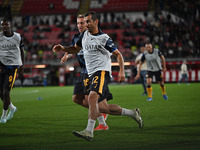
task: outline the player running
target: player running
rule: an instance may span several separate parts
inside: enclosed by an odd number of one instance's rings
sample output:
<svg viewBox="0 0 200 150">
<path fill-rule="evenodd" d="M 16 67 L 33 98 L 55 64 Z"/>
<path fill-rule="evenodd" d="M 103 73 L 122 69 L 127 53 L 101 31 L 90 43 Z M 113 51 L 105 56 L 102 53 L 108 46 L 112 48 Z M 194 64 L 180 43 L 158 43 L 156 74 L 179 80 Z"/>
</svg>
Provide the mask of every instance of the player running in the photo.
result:
<svg viewBox="0 0 200 150">
<path fill-rule="evenodd" d="M 164 100 L 167 100 L 168 98 L 166 94 L 166 92 L 163 79 L 162 70 L 164 74 L 166 72 L 166 68 L 165 59 L 162 53 L 157 49 L 153 48 L 153 47 L 151 43 L 147 43 L 146 45 L 145 43 L 145 49 L 148 50 L 144 52 L 140 62 L 139 65 L 138 73 L 137 74 L 136 79 L 139 79 L 140 77 L 141 68 L 142 64 L 146 61 L 147 65 L 147 89 L 148 97 L 147 101 L 152 101 L 152 89 L 151 85 L 153 76 L 155 76 L 156 80 L 160 85 L 160 86 Z M 162 59 L 163 69 L 162 68 L 161 63 L 161 61 Z"/>
<path fill-rule="evenodd" d="M 10 98 L 10 91 L 13 87 L 18 69 L 19 69 L 19 76 L 23 76 L 24 53 L 24 48 L 20 34 L 12 31 L 11 26 L 11 22 L 8 18 L 3 18 L 1 22 L 1 26 L 2 32 L 0 32 L 0 96 L 3 102 L 3 112 L 0 121 L 0 123 L 6 123 L 8 119 L 9 120 L 12 119 L 14 114 L 17 110 L 17 108 L 11 103 Z M 10 108 L 9 114 L 7 116 L 8 108 Z"/>
<path fill-rule="evenodd" d="M 122 83 L 125 79 L 124 66 L 124 62 L 123 58 L 121 54 L 114 44 L 110 37 L 106 34 L 102 32 L 98 27 L 99 20 L 97 14 L 94 12 L 87 12 L 84 17 L 84 18 L 86 24 L 87 30 L 83 32 L 80 36 L 79 40 L 77 42 L 74 46 L 64 47 L 60 45 L 56 45 L 52 48 L 54 52 L 59 51 L 64 51 L 70 53 L 78 53 L 82 48 L 83 50 L 84 56 L 89 77 L 89 89 L 90 91 L 88 100 L 89 106 L 89 117 L 87 126 L 85 130 L 81 131 L 74 131 L 73 134 L 79 137 L 81 137 L 87 140 L 91 140 L 94 138 L 93 133 L 94 128 L 99 111 L 99 110 L 107 114 L 116 115 L 130 116 L 138 123 L 140 128 L 144 127 L 143 126 L 143 122 L 140 113 L 139 109 L 133 109 L 133 110 L 122 108 L 118 105 L 114 104 L 107 104 L 107 101 L 105 99 L 99 102 L 99 98 L 104 96 L 110 80 L 111 72 L 111 53 L 116 57 L 120 68 L 118 76 L 118 81 Z"/>
<path fill-rule="evenodd" d="M 87 82 L 89 79 L 87 74 L 87 70 L 85 64 L 84 55 L 82 50 L 80 50 L 77 54 L 79 64 L 81 68 L 81 72 L 79 77 L 78 77 L 74 86 L 73 97 L 73 101 L 78 104 L 82 106 L 87 108 L 89 107 L 88 102 L 88 98 L 89 92 L 87 89 Z M 80 34 L 86 30 L 86 28 L 84 20 L 84 15 L 78 15 L 77 20 L 77 25 L 79 32 L 73 36 L 72 43 L 71 45 L 75 45 L 76 43 L 79 39 Z M 108 130 L 109 128 L 105 121 L 107 118 L 107 114 L 101 114 L 100 112 L 97 118 L 97 119 L 99 122 L 99 126 L 98 126 L 93 130 Z M 63 63 L 68 60 L 68 55 L 67 51 L 63 57 L 62 56 L 61 63 Z M 112 99 L 112 94 L 111 94 L 108 89 L 106 97 L 108 101 L 109 100 Z"/>
</svg>

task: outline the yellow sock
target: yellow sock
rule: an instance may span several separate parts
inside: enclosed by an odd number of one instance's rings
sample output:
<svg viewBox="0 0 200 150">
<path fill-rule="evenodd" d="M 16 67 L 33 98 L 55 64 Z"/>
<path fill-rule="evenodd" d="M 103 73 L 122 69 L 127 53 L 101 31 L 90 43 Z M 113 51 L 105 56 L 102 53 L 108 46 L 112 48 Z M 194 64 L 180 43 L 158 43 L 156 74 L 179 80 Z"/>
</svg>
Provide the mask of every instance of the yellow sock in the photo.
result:
<svg viewBox="0 0 200 150">
<path fill-rule="evenodd" d="M 152 98 L 152 87 L 147 87 L 147 89 L 148 97 Z"/>
<path fill-rule="evenodd" d="M 165 86 L 161 87 L 163 86 L 160 86 L 162 93 L 162 95 L 166 95 L 166 93 Z"/>
</svg>

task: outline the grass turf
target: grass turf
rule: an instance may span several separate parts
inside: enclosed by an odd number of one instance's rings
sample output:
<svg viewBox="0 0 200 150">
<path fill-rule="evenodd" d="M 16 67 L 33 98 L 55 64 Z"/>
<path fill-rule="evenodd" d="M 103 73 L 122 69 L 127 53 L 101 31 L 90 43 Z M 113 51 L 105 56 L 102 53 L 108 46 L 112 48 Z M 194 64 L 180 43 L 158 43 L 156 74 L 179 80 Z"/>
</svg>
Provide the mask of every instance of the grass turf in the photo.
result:
<svg viewBox="0 0 200 150">
<path fill-rule="evenodd" d="M 72 102 L 73 86 L 63 87 L 42 87 L 14 88 L 11 92 L 11 97 L 13 104 L 17 106 L 18 110 L 15 114 L 13 119 L 5 124 L 0 124 L 0 150 L 10 149 L 11 150 L 37 150 L 42 150 L 69 149 L 67 150 L 78 149 L 86 150 L 95 149 L 95 150 L 102 149 L 114 150 L 127 149 L 200 149 L 200 103 L 199 94 L 200 84 L 198 83 L 194 83 L 189 85 L 183 84 L 166 84 L 166 89 L 169 100 L 163 100 L 160 88 L 158 84 L 153 84 L 153 101 L 150 102 L 146 101 L 147 96 L 139 96 L 143 93 L 141 85 L 110 85 L 110 90 L 114 96 L 114 100 L 108 102 L 111 103 L 115 103 L 125 108 L 133 109 L 137 107 L 141 109 L 144 125 L 144 129 L 139 129 L 138 125 L 131 118 L 124 116 L 113 116 L 109 115 L 107 122 L 109 129 L 108 131 L 95 131 L 94 134 L 95 137 L 93 141 L 87 141 L 81 138 L 75 137 L 72 133 L 73 130 L 83 130 L 87 124 L 87 120 L 88 110 Z M 2 102 L 0 108 L 2 111 Z"/>
</svg>

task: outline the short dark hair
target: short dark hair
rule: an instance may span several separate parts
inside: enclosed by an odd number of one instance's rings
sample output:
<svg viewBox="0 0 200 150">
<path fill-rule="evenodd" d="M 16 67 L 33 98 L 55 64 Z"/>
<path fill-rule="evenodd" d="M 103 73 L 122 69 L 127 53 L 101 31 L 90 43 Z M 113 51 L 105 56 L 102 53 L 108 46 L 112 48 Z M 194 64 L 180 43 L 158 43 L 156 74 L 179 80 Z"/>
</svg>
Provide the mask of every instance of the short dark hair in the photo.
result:
<svg viewBox="0 0 200 150">
<path fill-rule="evenodd" d="M 93 16 L 91 17 L 93 21 L 98 20 L 99 20 L 99 16 L 96 12 L 92 11 L 88 11 L 90 12 L 85 13 L 84 17 L 86 17 L 90 15 Z"/>
<path fill-rule="evenodd" d="M 144 44 L 151 44 L 149 41 Z"/>
</svg>

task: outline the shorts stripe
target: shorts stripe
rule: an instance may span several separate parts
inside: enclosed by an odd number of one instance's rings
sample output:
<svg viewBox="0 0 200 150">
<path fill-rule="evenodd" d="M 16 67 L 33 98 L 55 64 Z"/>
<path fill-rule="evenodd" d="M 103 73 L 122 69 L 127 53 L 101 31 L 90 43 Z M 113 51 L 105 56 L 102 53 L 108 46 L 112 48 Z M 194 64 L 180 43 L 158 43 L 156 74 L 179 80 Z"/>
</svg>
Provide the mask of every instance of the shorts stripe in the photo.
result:
<svg viewBox="0 0 200 150">
<path fill-rule="evenodd" d="M 102 71 L 101 74 L 100 85 L 99 89 L 99 93 L 102 94 L 104 84 L 105 78 L 105 71 Z"/>
<path fill-rule="evenodd" d="M 14 77 L 12 83 L 11 89 L 12 89 L 14 84 L 17 72 L 18 69 L 15 69 Z"/>
</svg>

